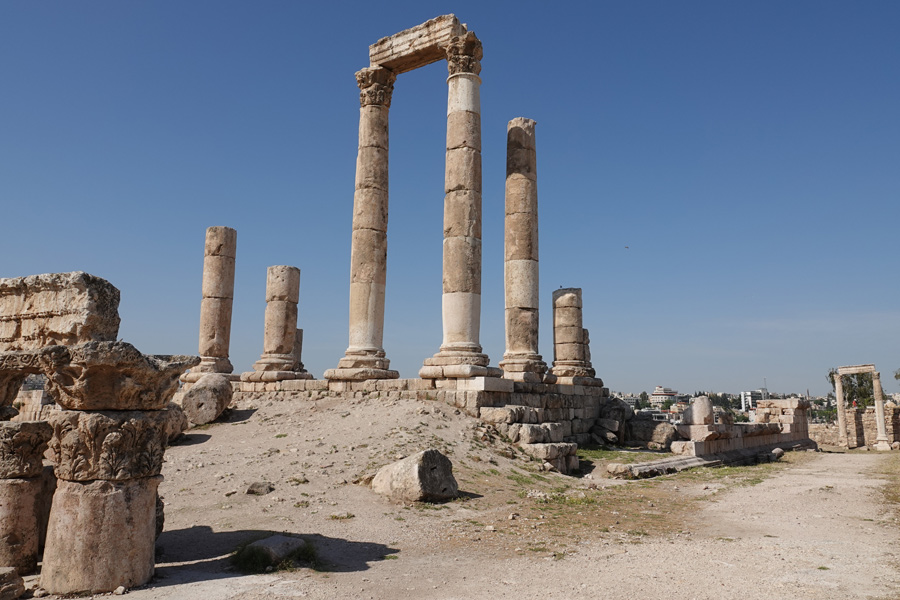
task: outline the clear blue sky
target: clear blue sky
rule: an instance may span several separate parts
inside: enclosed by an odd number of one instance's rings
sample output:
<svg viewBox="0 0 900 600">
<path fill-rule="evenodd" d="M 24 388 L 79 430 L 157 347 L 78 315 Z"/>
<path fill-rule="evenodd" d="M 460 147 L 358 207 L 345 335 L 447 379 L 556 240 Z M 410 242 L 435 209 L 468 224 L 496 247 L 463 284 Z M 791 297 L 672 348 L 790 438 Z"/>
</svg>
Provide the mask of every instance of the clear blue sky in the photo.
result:
<svg viewBox="0 0 900 600">
<path fill-rule="evenodd" d="M 481 341 L 495 366 L 503 354 L 503 204 L 506 122 L 517 115 L 537 119 L 541 252 L 542 354 L 552 361 L 550 293 L 559 286 L 584 288 L 585 317 L 597 372 L 612 389 L 637 392 L 663 385 L 684 391 L 757 389 L 825 393 L 828 367 L 869 362 L 880 367 L 887 392 L 899 390 L 890 373 L 900 366 L 900 285 L 895 272 L 900 250 L 900 3 L 894 2 L 424 2 L 32 2 L 11 0 L 0 4 L 0 277 L 80 269 L 106 278 L 122 290 L 120 336 L 147 353 L 196 353 L 204 229 L 223 224 L 239 230 L 231 356 L 237 371 L 247 370 L 262 351 L 265 269 L 284 263 L 301 268 L 300 326 L 305 329 L 304 363 L 319 378 L 346 350 L 351 211 L 359 113 L 354 71 L 368 65 L 368 44 L 440 14 L 455 13 L 483 42 L 484 261 Z M 446 91 L 444 62 L 399 77 L 391 111 L 391 184 L 385 349 L 402 376 L 411 377 L 440 344 L 441 249 Z"/>
</svg>

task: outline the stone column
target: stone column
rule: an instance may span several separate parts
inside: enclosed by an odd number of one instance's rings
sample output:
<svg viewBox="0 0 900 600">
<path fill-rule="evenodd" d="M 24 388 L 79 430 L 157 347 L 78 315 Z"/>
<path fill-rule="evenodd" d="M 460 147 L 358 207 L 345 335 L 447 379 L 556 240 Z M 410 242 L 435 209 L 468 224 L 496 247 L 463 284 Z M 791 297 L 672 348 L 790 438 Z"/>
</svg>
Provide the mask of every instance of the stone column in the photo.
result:
<svg viewBox="0 0 900 600">
<path fill-rule="evenodd" d="M 583 327 L 582 302 L 582 290 L 578 288 L 562 288 L 553 292 L 554 344 L 554 361 L 550 372 L 557 383 L 594 384 L 595 371 L 591 366 L 585 344 L 586 331 Z"/>
<path fill-rule="evenodd" d="M 838 429 L 838 446 L 848 447 L 848 439 L 846 418 L 845 409 L 845 405 L 842 386 L 842 377 L 839 373 L 835 372 L 834 377 L 836 405 L 836 410 Z"/>
<path fill-rule="evenodd" d="M 49 515 L 40 584 L 46 591 L 58 595 L 111 592 L 121 585 L 128 589 L 146 583 L 154 574 L 157 491 L 167 438 L 168 415 L 166 407 L 177 388 L 179 375 L 201 359 L 187 356 L 145 356 L 125 342 L 97 342 L 71 347 L 56 346 L 46 349 L 42 368 L 48 379 L 48 391 L 62 408 L 52 412 L 48 421 L 53 432 L 48 451 L 58 480 Z"/>
<path fill-rule="evenodd" d="M 886 432 L 885 411 L 883 392 L 880 377 L 880 372 L 872 372 L 873 380 L 873 386 L 877 431 L 875 449 L 881 451 L 891 451 L 891 445 Z"/>
<path fill-rule="evenodd" d="M 355 73 L 360 91 L 360 111 L 359 140 L 353 213 L 351 256 L 349 346 L 336 368 L 326 371 L 325 378 L 339 380 L 356 380 L 397 378 L 400 374 L 389 369 L 390 363 L 383 348 L 384 309 L 387 253 L 388 193 L 388 116 L 393 86 L 396 76 L 392 71 L 379 67 L 369 67 Z"/>
<path fill-rule="evenodd" d="M 303 369 L 295 353 L 296 346 L 300 276 L 300 270 L 294 266 L 272 266 L 267 269 L 266 302 L 263 353 L 259 361 L 254 364 L 254 371 L 242 374 L 241 379 L 245 381 L 276 381 L 296 379 L 309 379 L 313 377 Z"/>
<path fill-rule="evenodd" d="M 536 168 L 535 121 L 519 117 L 508 122 L 505 203 L 505 313 L 506 351 L 500 364 L 504 378 L 527 382 L 540 383 L 547 368 L 538 350 L 539 325 L 539 279 L 538 218 Z"/>
<path fill-rule="evenodd" d="M 464 35 L 453 37 L 446 48 L 449 72 L 448 83 L 448 114 L 445 180 L 442 313 L 443 340 L 439 353 L 425 360 L 419 376 L 431 379 L 502 375 L 499 369 L 487 367 L 490 359 L 483 352 L 479 342 L 481 297 L 481 251 L 482 197 L 480 98 L 479 94 L 482 51 L 482 44 L 471 31 Z"/>
<path fill-rule="evenodd" d="M 36 571 L 42 526 L 42 514 L 44 481 L 42 458 L 52 434 L 52 428 L 45 422 L 1 422 L 0 427 L 0 564 L 15 568 L 20 575 L 27 575 Z"/>
<path fill-rule="evenodd" d="M 228 227 L 215 226 L 207 229 L 206 234 L 199 335 L 199 352 L 202 362 L 182 379 L 187 382 L 193 382 L 206 373 L 232 373 L 233 367 L 229 359 L 230 334 L 232 313 L 236 249 L 236 230 Z"/>
</svg>

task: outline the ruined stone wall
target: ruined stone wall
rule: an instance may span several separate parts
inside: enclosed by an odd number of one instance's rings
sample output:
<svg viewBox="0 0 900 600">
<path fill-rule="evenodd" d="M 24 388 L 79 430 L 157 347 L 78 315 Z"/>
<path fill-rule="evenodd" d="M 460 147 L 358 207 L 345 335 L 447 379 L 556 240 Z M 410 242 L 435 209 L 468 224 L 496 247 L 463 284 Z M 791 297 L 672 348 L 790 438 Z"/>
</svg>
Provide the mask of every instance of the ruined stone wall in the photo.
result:
<svg viewBox="0 0 900 600">
<path fill-rule="evenodd" d="M 849 408 L 845 410 L 848 438 L 848 448 L 854 448 L 865 446 L 874 446 L 877 438 L 877 426 L 874 406 L 867 408 Z M 809 437 L 820 444 L 838 446 L 838 428 L 836 424 L 809 424 Z M 887 405 L 885 409 L 885 422 L 887 435 L 889 442 L 900 441 L 900 407 Z"/>
</svg>

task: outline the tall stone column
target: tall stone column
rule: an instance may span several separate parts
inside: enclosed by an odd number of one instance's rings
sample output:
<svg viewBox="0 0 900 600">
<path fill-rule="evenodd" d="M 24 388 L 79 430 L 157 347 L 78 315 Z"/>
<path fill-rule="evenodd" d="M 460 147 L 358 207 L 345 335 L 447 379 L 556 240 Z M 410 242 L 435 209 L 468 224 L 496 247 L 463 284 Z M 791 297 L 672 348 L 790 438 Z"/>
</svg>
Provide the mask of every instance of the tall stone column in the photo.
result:
<svg viewBox="0 0 900 600">
<path fill-rule="evenodd" d="M 891 451 L 891 445 L 887 435 L 886 428 L 884 400 L 882 387 L 880 377 L 880 372 L 877 371 L 872 373 L 873 378 L 873 386 L 875 409 L 877 430 L 877 434 L 875 448 L 880 451 Z"/>
<path fill-rule="evenodd" d="M 254 371 L 242 374 L 241 379 L 245 381 L 277 381 L 295 379 L 312 379 L 311 375 L 302 369 L 299 356 L 295 354 L 298 336 L 297 328 L 300 276 L 300 268 L 280 265 L 267 268 L 265 319 L 263 353 L 260 359 L 253 365 Z"/>
<path fill-rule="evenodd" d="M 583 327 L 582 300 L 582 290 L 578 288 L 562 288 L 553 292 L 554 344 L 554 359 L 550 374 L 555 377 L 555 381 L 559 383 L 593 384 L 598 381 L 601 386 L 603 381 L 594 379 L 595 372 L 589 361 L 589 353 L 585 343 L 587 332 Z"/>
<path fill-rule="evenodd" d="M 538 351 L 539 323 L 539 279 L 538 218 L 536 168 L 535 121 L 519 117 L 508 122 L 505 203 L 505 313 L 506 351 L 499 365 L 503 370 L 505 378 L 519 381 L 539 383 L 548 368 Z"/>
<path fill-rule="evenodd" d="M 327 370 L 324 378 L 339 380 L 356 380 L 397 378 L 400 374 L 391 370 L 383 346 L 384 311 L 387 253 L 388 193 L 388 115 L 393 87 L 396 76 L 392 71 L 379 67 L 369 67 L 355 73 L 360 92 L 359 148 L 357 160 L 352 229 L 349 336 L 349 346 L 336 369 Z"/>
<path fill-rule="evenodd" d="M 199 335 L 199 353 L 201 357 L 201 364 L 183 377 L 184 381 L 193 382 L 206 373 L 232 373 L 233 367 L 229 359 L 230 334 L 232 314 L 236 249 L 236 230 L 228 227 L 213 226 L 207 229 L 206 234 Z"/>
<path fill-rule="evenodd" d="M 835 372 L 834 377 L 836 405 L 836 409 L 838 428 L 838 446 L 848 447 L 848 438 L 845 408 L 842 385 L 842 377 L 839 373 Z"/>
<path fill-rule="evenodd" d="M 481 170 L 480 71 L 483 52 L 481 43 L 471 31 L 463 35 L 453 37 L 446 47 L 449 73 L 448 82 L 448 114 L 445 180 L 442 311 L 443 341 L 439 352 L 425 361 L 419 375 L 424 378 L 461 378 L 477 376 L 501 376 L 501 371 L 487 367 L 489 361 L 479 342 L 481 300 L 482 174 Z"/>
</svg>

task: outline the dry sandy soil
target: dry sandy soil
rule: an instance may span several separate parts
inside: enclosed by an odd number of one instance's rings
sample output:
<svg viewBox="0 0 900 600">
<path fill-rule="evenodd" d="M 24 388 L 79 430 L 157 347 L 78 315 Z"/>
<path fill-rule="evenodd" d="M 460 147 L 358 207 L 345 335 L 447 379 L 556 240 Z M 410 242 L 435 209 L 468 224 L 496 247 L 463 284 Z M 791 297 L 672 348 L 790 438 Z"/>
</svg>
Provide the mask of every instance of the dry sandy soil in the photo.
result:
<svg viewBox="0 0 900 600">
<path fill-rule="evenodd" d="M 157 575 L 148 586 L 128 591 L 128 596 L 143 599 L 247 600 L 288 598 L 465 599 L 537 598 L 812 599 L 900 598 L 900 578 L 894 566 L 898 533 L 896 490 L 900 465 L 898 453 L 793 453 L 780 463 L 738 468 L 704 469 L 632 483 L 605 478 L 605 462 L 646 458 L 640 453 L 593 452 L 583 456 L 583 478 L 546 473 L 452 407 L 426 401 L 297 401 L 244 403 L 211 426 L 193 430 L 167 451 L 162 491 L 166 504 L 165 532 L 159 537 Z M 354 481 L 397 458 L 433 446 L 450 456 L 464 497 L 442 505 L 395 506 Z M 268 536 L 273 531 L 305 537 L 317 551 L 319 566 L 247 576 L 233 567 L 229 556 L 239 545 Z M 262 497 L 245 494 L 249 483 L 270 481 L 276 490 Z"/>
</svg>

